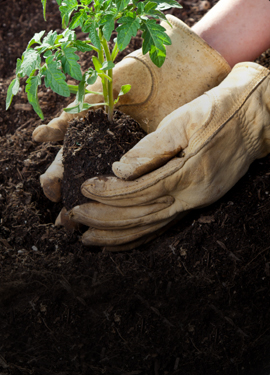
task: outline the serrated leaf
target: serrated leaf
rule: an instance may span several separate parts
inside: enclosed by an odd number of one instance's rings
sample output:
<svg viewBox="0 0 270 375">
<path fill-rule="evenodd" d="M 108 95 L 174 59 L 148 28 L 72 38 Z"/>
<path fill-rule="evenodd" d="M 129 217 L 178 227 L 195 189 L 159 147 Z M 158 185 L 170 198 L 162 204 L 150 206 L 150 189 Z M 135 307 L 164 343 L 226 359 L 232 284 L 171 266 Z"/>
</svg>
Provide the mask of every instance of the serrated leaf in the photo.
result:
<svg viewBox="0 0 270 375">
<path fill-rule="evenodd" d="M 62 65 L 63 69 L 64 72 L 68 74 L 72 77 L 77 80 L 81 80 L 82 79 L 82 75 L 80 66 L 77 62 L 80 58 L 75 54 L 76 48 L 72 47 L 66 47 L 62 48 L 63 55 L 61 58 Z"/>
<path fill-rule="evenodd" d="M 86 73 L 86 80 L 87 84 L 91 85 L 95 83 L 98 77 L 97 71 L 93 70 L 95 69 L 89 68 L 87 72 Z"/>
<path fill-rule="evenodd" d="M 12 101 L 14 95 L 16 95 L 18 93 L 20 85 L 19 79 L 18 78 L 14 78 L 16 79 L 13 79 L 9 86 L 7 91 L 6 102 L 6 110 L 8 109 Z"/>
<path fill-rule="evenodd" d="M 36 50 L 30 48 L 24 52 L 23 55 L 22 64 L 21 62 L 19 73 L 23 75 L 21 76 L 26 76 L 24 75 L 30 76 L 31 72 L 34 70 L 39 68 L 40 66 L 41 60 L 40 56 Z"/>
<path fill-rule="evenodd" d="M 182 8 L 182 5 L 177 2 L 178 1 L 172 0 L 161 1 L 157 0 L 152 0 L 152 1 L 157 3 L 158 5 L 157 9 L 162 10 L 164 10 L 169 9 L 173 7 L 174 8 Z"/>
<path fill-rule="evenodd" d="M 146 3 L 144 8 L 144 12 L 147 13 L 151 10 L 156 8 L 157 7 L 157 3 L 149 1 L 149 2 Z"/>
<path fill-rule="evenodd" d="M 104 25 L 102 28 L 102 31 L 104 36 L 107 41 L 109 41 L 113 30 L 114 30 L 114 16 L 109 14 L 110 15 L 105 15 L 101 20 L 101 25 L 105 24 Z"/>
<path fill-rule="evenodd" d="M 34 44 L 41 44 L 41 39 L 45 32 L 45 30 L 42 31 L 38 33 L 35 33 L 31 40 L 29 42 L 27 46 L 27 50 L 28 49 Z"/>
<path fill-rule="evenodd" d="M 117 32 L 117 42 L 119 50 L 121 51 L 129 44 L 132 37 L 132 36 L 136 36 L 137 32 L 140 27 L 140 23 L 138 18 L 129 16 L 127 17 L 123 17 L 118 20 L 120 26 L 118 26 L 116 30 Z"/>
<path fill-rule="evenodd" d="M 70 92 L 67 84 L 65 80 L 65 76 L 57 67 L 57 62 L 56 62 L 52 60 L 52 56 L 51 56 L 46 59 L 47 68 L 44 72 L 45 78 L 45 83 L 46 87 L 51 87 L 52 90 L 58 94 L 65 97 L 69 97 L 70 96 Z"/>
<path fill-rule="evenodd" d="M 77 40 L 75 42 L 74 40 L 73 46 L 77 48 L 77 50 L 78 50 L 82 52 L 90 51 L 94 49 L 90 46 L 90 45 L 83 41 Z"/>
<path fill-rule="evenodd" d="M 56 40 L 58 37 L 58 33 L 55 31 L 50 30 L 48 34 L 44 37 L 42 45 L 51 46 L 53 46 L 54 45 Z"/>
<path fill-rule="evenodd" d="M 119 12 L 126 8 L 126 7 L 129 3 L 129 0 L 115 0 L 116 8 L 117 6 L 117 11 Z"/>
<path fill-rule="evenodd" d="M 41 81 L 40 77 L 39 76 L 35 76 L 32 74 L 27 80 L 26 82 L 27 84 L 25 88 L 26 94 L 27 92 L 27 97 L 29 102 L 33 107 L 35 111 L 39 116 L 42 119 L 44 119 L 44 117 L 38 101 L 37 90 L 38 92 L 38 86 L 40 85 Z"/>
<path fill-rule="evenodd" d="M 112 69 L 116 66 L 115 65 L 112 61 L 106 61 L 102 64 L 102 68 L 101 66 L 100 70 L 104 71 Z"/>
<path fill-rule="evenodd" d="M 166 56 L 166 50 L 165 46 L 157 48 L 154 46 L 153 45 L 150 51 L 149 50 L 149 55 L 151 60 L 157 67 L 161 67 L 163 64 L 165 60 Z"/>
<path fill-rule="evenodd" d="M 65 42 L 72 41 L 76 40 L 76 34 L 74 30 L 67 29 L 66 28 L 62 34 L 62 39 L 60 39 L 61 43 L 67 41 Z"/>
<path fill-rule="evenodd" d="M 70 29 L 74 29 L 79 26 L 83 26 L 82 25 L 84 18 L 84 12 L 79 12 L 75 14 L 72 19 L 69 26 Z"/>
<path fill-rule="evenodd" d="M 143 2 L 139 2 L 137 5 L 137 14 L 140 15 L 143 13 L 144 9 L 144 3 Z"/>
<path fill-rule="evenodd" d="M 165 27 L 164 29 L 161 25 L 157 24 L 155 20 L 148 20 L 142 25 L 143 35 L 142 33 L 143 43 L 142 48 L 143 54 L 145 54 L 149 51 L 150 51 L 152 46 L 156 47 L 157 50 L 161 49 L 161 52 L 164 48 L 163 45 L 170 45 L 171 41 L 169 37 L 165 32 Z"/>
<path fill-rule="evenodd" d="M 97 30 L 97 26 L 96 22 L 93 22 L 89 24 L 88 29 L 89 33 L 89 37 L 92 43 L 96 48 L 101 49 L 101 45 Z"/>
<path fill-rule="evenodd" d="M 72 12 L 78 8 L 78 4 L 76 0 L 64 0 L 66 1 L 61 3 L 63 4 L 59 7 L 61 14 L 62 20 L 62 24 L 63 28 L 68 27 L 66 26 L 70 23 L 69 22 Z"/>
</svg>

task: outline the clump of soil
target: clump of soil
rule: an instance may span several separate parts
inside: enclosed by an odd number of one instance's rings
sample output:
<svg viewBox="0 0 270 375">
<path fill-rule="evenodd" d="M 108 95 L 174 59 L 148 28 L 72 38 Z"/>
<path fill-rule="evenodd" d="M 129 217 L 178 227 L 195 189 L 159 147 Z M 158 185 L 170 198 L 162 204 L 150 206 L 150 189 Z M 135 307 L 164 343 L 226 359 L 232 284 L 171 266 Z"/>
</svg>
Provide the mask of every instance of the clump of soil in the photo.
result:
<svg viewBox="0 0 270 375">
<path fill-rule="evenodd" d="M 89 111 L 87 115 L 81 120 L 77 119 L 71 123 L 65 136 L 63 152 L 64 176 L 62 187 L 63 203 L 67 210 L 77 205 L 90 201 L 81 194 L 81 186 L 83 182 L 92 177 L 99 175 L 113 175 L 112 168 L 112 164 L 119 159 L 146 135 L 144 131 L 135 120 L 119 111 L 114 112 L 113 122 L 109 121 L 107 115 L 101 108 L 96 111 Z"/>
</svg>

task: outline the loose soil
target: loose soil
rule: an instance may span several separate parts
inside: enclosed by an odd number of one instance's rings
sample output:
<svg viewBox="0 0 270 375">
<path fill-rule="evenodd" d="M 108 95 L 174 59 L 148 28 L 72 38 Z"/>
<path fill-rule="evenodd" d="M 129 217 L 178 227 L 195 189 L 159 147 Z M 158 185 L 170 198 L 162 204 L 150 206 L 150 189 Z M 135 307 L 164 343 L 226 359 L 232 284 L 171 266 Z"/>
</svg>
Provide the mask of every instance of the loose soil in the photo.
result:
<svg viewBox="0 0 270 375">
<path fill-rule="evenodd" d="M 60 147 L 60 143 L 38 144 L 32 141 L 31 132 L 41 122 L 28 105 L 23 90 L 15 99 L 13 108 L 6 113 L 4 106 L 7 87 L 14 75 L 15 62 L 34 33 L 43 29 L 58 28 L 60 24 L 56 2 L 48 1 L 48 23 L 42 20 L 40 0 L 1 0 L 0 57 L 0 107 L 0 226 L 0 373 L 15 375 L 75 375 L 79 374 L 160 375 L 180 374 L 185 375 L 237 375 L 267 375 L 270 371 L 270 246 L 269 242 L 270 220 L 270 156 L 254 162 L 245 176 L 219 201 L 207 208 L 190 213 L 186 218 L 153 242 L 126 253 L 107 253 L 100 249 L 83 246 L 80 241 L 81 232 L 69 233 L 54 226 L 55 219 L 62 206 L 51 202 L 45 197 L 39 183 L 39 176 L 47 169 Z M 40 94 L 41 104 L 47 122 L 58 115 L 68 101 L 44 89 Z M 183 1 L 184 9 L 171 11 L 191 26 L 205 13 L 205 1 Z M 141 41 L 136 37 L 120 57 L 139 47 Z M 268 50 L 256 61 L 270 68 L 269 54 Z M 82 61 L 83 68 L 89 64 L 89 54 Z"/>
<path fill-rule="evenodd" d="M 89 200 L 82 195 L 81 190 L 81 186 L 83 182 L 92 177 L 100 175 L 113 175 L 112 170 L 112 164 L 117 161 L 128 151 L 142 139 L 146 134 L 136 121 L 130 117 L 116 110 L 112 122 L 109 121 L 107 115 L 101 108 L 96 111 L 89 111 L 87 115 L 81 120 L 75 120 L 71 122 L 65 136 L 63 152 L 64 175 L 62 187 L 63 204 L 68 211 L 76 205 L 85 203 Z"/>
</svg>

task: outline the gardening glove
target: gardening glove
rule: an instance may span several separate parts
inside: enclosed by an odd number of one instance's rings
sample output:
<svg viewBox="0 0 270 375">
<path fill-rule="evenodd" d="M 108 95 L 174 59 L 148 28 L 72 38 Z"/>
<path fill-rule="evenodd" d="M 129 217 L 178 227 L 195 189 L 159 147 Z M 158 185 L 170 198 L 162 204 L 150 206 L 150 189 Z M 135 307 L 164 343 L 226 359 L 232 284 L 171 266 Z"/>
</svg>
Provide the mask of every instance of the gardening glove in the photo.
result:
<svg viewBox="0 0 270 375">
<path fill-rule="evenodd" d="M 190 210 L 207 206 L 221 198 L 247 171 L 251 163 L 256 159 L 265 157 L 270 151 L 270 70 L 254 63 L 241 63 L 236 65 L 226 79 L 217 87 L 173 112 L 162 121 L 157 130 L 144 138 L 119 161 L 113 164 L 113 171 L 119 177 L 96 177 L 86 181 L 81 188 L 85 196 L 96 201 L 74 207 L 71 211 L 70 215 L 74 221 L 82 223 L 91 228 L 82 237 L 83 244 L 107 246 L 119 250 L 123 243 L 122 249 L 134 247 L 142 237 L 144 243 L 148 236 L 161 229 L 177 218 L 181 217 Z"/>
<path fill-rule="evenodd" d="M 131 83 L 131 90 L 121 98 L 117 104 L 118 109 L 134 118 L 149 133 L 155 130 L 162 119 L 180 106 L 192 100 L 211 88 L 219 84 L 227 75 L 230 71 L 230 67 L 220 54 L 213 49 L 196 34 L 185 24 L 174 16 L 168 15 L 167 18 L 172 27 L 166 22 L 161 22 L 173 44 L 167 47 L 167 57 L 161 68 L 156 67 L 151 61 L 148 54 L 144 55 L 140 49 L 124 58 L 114 69 L 114 95 L 116 99 L 122 85 Z M 63 139 L 69 122 L 75 117 L 82 117 L 86 111 L 76 115 L 63 112 L 59 118 L 55 118 L 47 125 L 38 126 L 33 133 L 33 139 L 40 142 L 47 141 L 58 141 Z M 63 178 L 63 168 L 56 166 L 43 175 L 43 188 L 45 195 L 50 199 L 57 201 L 52 194 L 48 194 L 47 190 L 53 191 L 51 184 L 60 191 L 59 181 Z M 87 94 L 86 103 L 99 103 L 101 95 Z M 101 81 L 98 79 L 94 85 L 87 87 L 92 91 L 102 91 Z M 70 106 L 74 106 L 73 102 Z"/>
</svg>

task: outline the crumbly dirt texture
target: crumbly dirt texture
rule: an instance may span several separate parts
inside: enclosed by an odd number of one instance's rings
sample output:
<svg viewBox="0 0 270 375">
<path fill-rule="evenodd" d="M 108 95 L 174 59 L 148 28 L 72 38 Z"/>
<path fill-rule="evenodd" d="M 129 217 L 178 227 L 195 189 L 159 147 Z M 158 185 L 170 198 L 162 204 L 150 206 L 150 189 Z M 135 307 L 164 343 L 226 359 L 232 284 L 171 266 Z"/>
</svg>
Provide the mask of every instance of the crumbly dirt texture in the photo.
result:
<svg viewBox="0 0 270 375">
<path fill-rule="evenodd" d="M 68 211 L 76 205 L 88 202 L 89 200 L 81 194 L 81 184 L 88 179 L 100 175 L 113 175 L 112 168 L 112 164 L 117 161 L 128 151 L 142 139 L 146 134 L 135 120 L 119 111 L 115 111 L 112 123 L 108 119 L 108 115 L 101 109 L 94 111 L 89 111 L 87 115 L 81 120 L 75 120 L 70 123 L 68 130 L 65 136 L 63 152 L 64 175 L 62 187 L 63 204 Z"/>
<path fill-rule="evenodd" d="M 47 23 L 43 22 L 40 0 L 2 0 L 0 18 L 0 96 L 0 163 L 0 373 L 4 375 L 190 375 L 270 375 L 270 247 L 269 243 L 270 223 L 270 156 L 254 162 L 247 173 L 222 199 L 205 209 L 192 212 L 182 221 L 151 243 L 126 253 L 106 253 L 100 249 L 82 246 L 79 232 L 69 233 L 54 226 L 54 222 L 63 205 L 50 202 L 44 195 L 39 183 L 39 177 L 49 166 L 62 143 L 39 144 L 32 141 L 31 133 L 41 122 L 28 105 L 23 91 L 15 98 L 13 107 L 6 113 L 4 106 L 7 86 L 14 77 L 15 62 L 34 33 L 44 29 L 56 29 L 61 27 L 57 3 L 47 0 Z M 191 26 L 205 14 L 208 1 L 182 0 L 183 9 L 171 11 Z M 40 93 L 41 105 L 47 122 L 58 115 L 69 102 L 44 88 Z M 270 68 L 270 52 L 266 51 L 256 62 Z M 135 38 L 119 58 L 140 46 L 140 38 Z M 90 64 L 90 52 L 81 60 L 83 70 Z M 210 8 L 216 2 L 209 1 Z"/>
</svg>

